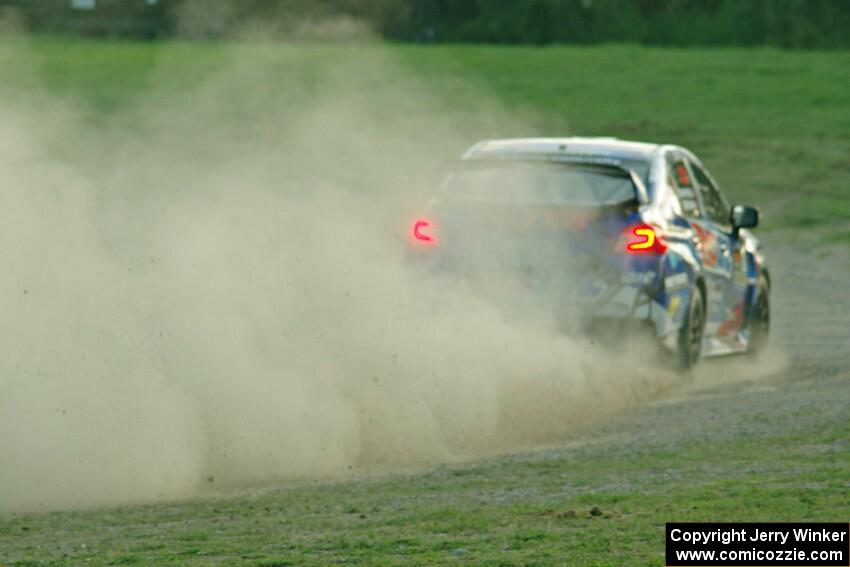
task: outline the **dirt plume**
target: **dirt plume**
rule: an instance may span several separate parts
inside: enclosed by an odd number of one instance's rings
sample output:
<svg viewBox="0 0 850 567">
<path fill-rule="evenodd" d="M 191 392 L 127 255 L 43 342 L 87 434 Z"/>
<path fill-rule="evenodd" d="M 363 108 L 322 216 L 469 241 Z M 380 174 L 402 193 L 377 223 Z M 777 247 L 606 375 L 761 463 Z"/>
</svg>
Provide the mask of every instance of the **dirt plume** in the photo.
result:
<svg viewBox="0 0 850 567">
<path fill-rule="evenodd" d="M 441 106 L 439 88 L 415 77 L 378 44 L 360 45 L 346 56 L 314 47 L 249 43 L 226 48 L 216 69 L 178 88 L 179 59 L 190 46 L 165 47 L 131 103 L 98 118 L 39 85 L 38 57 L 18 42 L 4 45 L 3 69 L 20 81 L 0 92 L 0 176 L 0 255 L 4 263 L 0 374 L 0 511 L 76 508 L 189 497 L 214 487 L 246 486 L 292 479 L 335 478 L 362 471 L 391 470 L 497 453 L 552 442 L 575 427 L 650 397 L 676 378 L 597 351 L 590 342 L 564 337 L 549 323 L 546 306 L 529 304 L 525 320 L 507 323 L 499 309 L 462 284 L 427 278 L 407 256 L 406 221 L 425 203 L 427 170 L 440 159 L 456 156 L 479 136 L 519 132 L 525 127 L 482 92 L 460 123 Z"/>
</svg>

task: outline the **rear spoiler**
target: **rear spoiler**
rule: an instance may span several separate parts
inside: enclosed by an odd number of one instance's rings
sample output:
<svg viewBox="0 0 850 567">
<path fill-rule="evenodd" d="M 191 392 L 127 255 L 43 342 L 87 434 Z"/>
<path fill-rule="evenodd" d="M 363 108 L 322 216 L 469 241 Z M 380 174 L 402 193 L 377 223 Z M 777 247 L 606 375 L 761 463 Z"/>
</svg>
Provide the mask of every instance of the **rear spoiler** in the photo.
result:
<svg viewBox="0 0 850 567">
<path fill-rule="evenodd" d="M 608 175 L 618 175 L 631 180 L 634 187 L 640 204 L 649 204 L 649 198 L 647 190 L 640 177 L 634 170 L 624 167 L 619 159 L 604 156 L 573 154 L 544 155 L 531 153 L 519 153 L 507 155 L 493 155 L 485 157 L 459 160 L 443 163 L 442 174 L 461 168 L 497 162 L 533 163 L 556 163 L 568 166 L 592 168 L 605 170 Z"/>
</svg>

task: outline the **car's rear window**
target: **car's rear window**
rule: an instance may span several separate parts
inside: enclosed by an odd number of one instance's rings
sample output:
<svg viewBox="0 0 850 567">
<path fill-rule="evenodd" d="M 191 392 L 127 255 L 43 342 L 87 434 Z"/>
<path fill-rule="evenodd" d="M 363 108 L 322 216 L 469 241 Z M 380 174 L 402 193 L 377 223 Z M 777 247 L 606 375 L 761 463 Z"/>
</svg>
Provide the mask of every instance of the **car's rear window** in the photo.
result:
<svg viewBox="0 0 850 567">
<path fill-rule="evenodd" d="M 542 163 L 499 163 L 476 165 L 450 172 L 443 187 L 452 198 L 473 201 L 536 204 L 556 204 L 578 206 L 607 206 L 637 200 L 637 192 L 630 175 L 626 172 L 615 168 Z"/>
</svg>

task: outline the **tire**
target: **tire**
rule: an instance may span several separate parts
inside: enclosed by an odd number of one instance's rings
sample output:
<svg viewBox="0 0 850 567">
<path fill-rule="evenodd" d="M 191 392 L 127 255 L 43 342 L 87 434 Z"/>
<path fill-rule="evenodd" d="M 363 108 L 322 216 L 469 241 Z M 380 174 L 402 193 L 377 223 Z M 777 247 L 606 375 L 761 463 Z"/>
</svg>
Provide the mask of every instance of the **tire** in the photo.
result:
<svg viewBox="0 0 850 567">
<path fill-rule="evenodd" d="M 750 311 L 750 315 L 748 319 L 748 325 L 750 332 L 750 336 L 747 353 L 751 355 L 755 355 L 763 351 L 767 344 L 770 331 L 770 292 L 769 285 L 766 278 L 760 274 L 756 286 L 756 294 L 755 299 Z"/>
<path fill-rule="evenodd" d="M 699 287 L 694 286 L 690 295 L 688 311 L 677 338 L 676 364 L 678 369 L 681 373 L 688 374 L 701 358 L 705 324 L 705 304 L 702 291 Z"/>
</svg>

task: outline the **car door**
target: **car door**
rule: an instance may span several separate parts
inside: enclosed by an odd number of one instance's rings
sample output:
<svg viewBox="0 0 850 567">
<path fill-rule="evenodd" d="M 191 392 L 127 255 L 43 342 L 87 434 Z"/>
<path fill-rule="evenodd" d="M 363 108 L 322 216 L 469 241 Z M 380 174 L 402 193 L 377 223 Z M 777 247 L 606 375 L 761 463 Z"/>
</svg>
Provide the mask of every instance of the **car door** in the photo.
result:
<svg viewBox="0 0 850 567">
<path fill-rule="evenodd" d="M 744 346 L 738 335 L 744 321 L 744 301 L 746 288 L 740 276 L 744 273 L 740 243 L 731 226 L 730 207 L 719 190 L 716 183 L 704 167 L 693 159 L 688 159 L 688 165 L 693 175 L 693 184 L 700 203 L 701 217 L 692 223 L 696 232 L 709 290 L 707 301 L 706 333 L 725 344 L 729 349 L 736 350 Z"/>
</svg>

